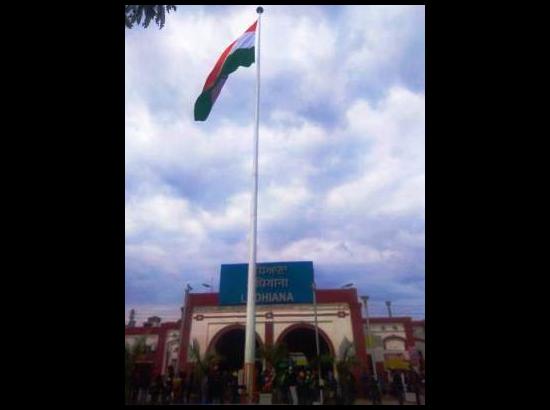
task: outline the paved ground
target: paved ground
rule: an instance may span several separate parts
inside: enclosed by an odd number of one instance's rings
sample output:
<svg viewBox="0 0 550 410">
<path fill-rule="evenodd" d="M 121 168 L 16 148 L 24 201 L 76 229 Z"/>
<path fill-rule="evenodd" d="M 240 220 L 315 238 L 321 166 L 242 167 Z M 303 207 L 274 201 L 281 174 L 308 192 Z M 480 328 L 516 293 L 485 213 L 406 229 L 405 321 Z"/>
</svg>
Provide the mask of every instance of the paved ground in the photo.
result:
<svg viewBox="0 0 550 410">
<path fill-rule="evenodd" d="M 399 405 L 398 401 L 393 397 L 391 396 L 384 396 L 382 399 L 382 405 Z M 372 401 L 365 399 L 357 399 L 354 404 L 355 405 L 372 405 Z M 416 405 L 416 402 L 406 402 L 403 404 L 408 405 Z M 423 395 L 422 397 L 421 395 L 421 405 L 425 404 Z M 171 404 L 174 405 L 179 405 L 181 406 L 183 404 Z M 228 405 L 230 404 L 225 404 Z"/>
<path fill-rule="evenodd" d="M 399 405 L 399 403 L 394 397 L 388 396 L 384 396 L 382 400 L 382 405 Z M 372 401 L 365 399 L 357 399 L 354 404 L 355 405 L 372 405 Z M 416 402 L 406 402 L 403 404 L 408 405 L 416 405 Z M 423 395 L 422 397 L 421 395 L 420 399 L 421 405 L 425 404 Z"/>
<path fill-rule="evenodd" d="M 372 405 L 372 402 L 369 400 L 359 399 L 353 404 L 356 405 Z M 397 400 L 387 399 L 389 400 L 384 400 L 382 401 L 382 405 L 399 405 L 399 404 Z M 414 402 L 406 402 L 403 404 L 408 405 L 416 405 L 416 403 Z M 420 402 L 424 404 L 422 401 Z"/>
</svg>

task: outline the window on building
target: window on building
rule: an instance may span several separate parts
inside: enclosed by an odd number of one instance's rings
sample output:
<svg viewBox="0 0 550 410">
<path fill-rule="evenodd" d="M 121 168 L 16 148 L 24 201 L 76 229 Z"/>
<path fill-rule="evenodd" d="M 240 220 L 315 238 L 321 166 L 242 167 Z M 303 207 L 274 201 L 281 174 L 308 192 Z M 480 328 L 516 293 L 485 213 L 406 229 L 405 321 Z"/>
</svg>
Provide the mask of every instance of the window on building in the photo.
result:
<svg viewBox="0 0 550 410">
<path fill-rule="evenodd" d="M 404 351 L 405 349 L 405 341 L 401 339 L 397 338 L 390 338 L 392 339 L 387 339 L 385 342 L 385 347 L 387 350 L 398 351 Z"/>
<path fill-rule="evenodd" d="M 145 348 L 145 353 L 154 353 L 155 351 L 155 346 L 153 345 L 146 345 Z"/>
</svg>

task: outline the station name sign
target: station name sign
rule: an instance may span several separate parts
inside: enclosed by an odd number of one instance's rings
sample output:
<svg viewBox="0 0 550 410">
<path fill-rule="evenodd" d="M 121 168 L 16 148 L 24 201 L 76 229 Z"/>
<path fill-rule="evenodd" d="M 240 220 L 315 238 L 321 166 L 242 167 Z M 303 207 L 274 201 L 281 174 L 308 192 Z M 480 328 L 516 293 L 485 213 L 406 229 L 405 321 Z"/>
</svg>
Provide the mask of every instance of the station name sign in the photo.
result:
<svg viewBox="0 0 550 410">
<path fill-rule="evenodd" d="M 263 304 L 312 303 L 313 263 L 307 260 L 306 262 L 285 262 L 263 263 L 257 264 L 256 287 L 256 304 Z M 235 305 L 246 304 L 247 297 L 248 269 L 248 264 L 223 264 L 221 268 L 219 292 L 220 305 Z"/>
</svg>

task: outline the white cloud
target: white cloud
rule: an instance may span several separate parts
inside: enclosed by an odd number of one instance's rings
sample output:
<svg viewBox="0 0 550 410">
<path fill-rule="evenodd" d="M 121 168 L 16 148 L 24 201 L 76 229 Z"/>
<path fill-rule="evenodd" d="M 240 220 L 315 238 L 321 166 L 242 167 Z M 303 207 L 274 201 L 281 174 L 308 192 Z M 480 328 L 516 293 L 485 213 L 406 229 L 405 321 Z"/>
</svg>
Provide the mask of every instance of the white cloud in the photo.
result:
<svg viewBox="0 0 550 410">
<path fill-rule="evenodd" d="M 200 220 L 210 232 L 233 230 L 239 229 L 244 231 L 246 229 L 249 218 L 249 205 L 251 200 L 251 196 L 249 192 L 243 192 L 232 196 L 227 202 L 226 207 L 220 212 L 210 212 L 205 210 L 201 210 L 199 216 L 198 216 Z"/>
<path fill-rule="evenodd" d="M 373 6 L 369 7 L 345 8 L 346 29 L 343 35 L 343 40 L 353 45 L 353 52 L 349 53 L 344 63 L 347 72 L 351 74 L 359 72 L 363 80 L 373 82 L 381 80 L 388 70 L 395 70 L 395 66 L 408 63 L 402 60 L 405 51 L 414 37 L 415 33 L 423 29 L 414 17 L 420 14 L 424 15 L 424 6 Z"/>
<path fill-rule="evenodd" d="M 139 233 L 139 230 L 153 229 L 157 231 L 169 233 L 178 232 L 192 236 L 197 240 L 205 238 L 205 232 L 202 226 L 194 219 L 189 202 L 181 198 L 168 197 L 163 195 L 157 195 L 153 197 L 147 198 L 139 202 L 131 201 L 126 205 L 126 232 L 130 235 Z"/>
<path fill-rule="evenodd" d="M 284 219 L 296 212 L 303 212 L 303 206 L 312 199 L 313 195 L 304 184 L 296 183 L 292 185 L 272 185 L 265 189 L 265 192 L 261 202 L 262 220 L 269 223 L 276 223 L 282 219 Z"/>
<path fill-rule="evenodd" d="M 375 107 L 363 100 L 356 101 L 346 113 L 350 133 L 360 137 L 369 147 L 363 158 L 363 171 L 360 177 L 333 188 L 327 198 L 328 208 L 352 210 L 377 214 L 398 213 L 402 214 L 423 212 L 424 204 L 424 152 L 425 130 L 424 96 L 399 87 L 393 87 L 385 98 Z"/>
<path fill-rule="evenodd" d="M 399 257 L 399 253 L 390 249 L 377 249 L 369 245 L 341 239 L 304 238 L 293 242 L 281 249 L 274 252 L 264 251 L 264 255 L 273 260 L 311 260 L 318 264 L 358 264 L 367 265 L 384 262 Z"/>
</svg>

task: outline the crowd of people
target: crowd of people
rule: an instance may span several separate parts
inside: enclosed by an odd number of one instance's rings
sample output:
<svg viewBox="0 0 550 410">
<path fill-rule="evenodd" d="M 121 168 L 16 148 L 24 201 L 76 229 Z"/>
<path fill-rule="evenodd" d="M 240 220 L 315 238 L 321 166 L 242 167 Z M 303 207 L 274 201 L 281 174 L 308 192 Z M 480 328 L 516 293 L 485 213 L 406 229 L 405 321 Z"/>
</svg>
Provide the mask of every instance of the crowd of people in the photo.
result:
<svg viewBox="0 0 550 410">
<path fill-rule="evenodd" d="M 263 373 L 259 383 L 260 391 L 267 391 L 273 394 L 274 402 L 278 404 L 310 405 L 320 401 L 320 393 L 321 389 L 325 392 L 331 389 L 337 390 L 335 380 L 329 373 L 329 380 L 335 383 L 325 383 L 323 379 L 319 380 L 318 374 L 316 370 L 312 370 L 305 366 L 300 366 L 296 367 L 290 366 L 288 368 L 278 371 L 274 379 L 270 370 Z M 267 374 L 267 380 L 269 380 L 268 389 L 265 389 L 265 382 L 266 378 L 265 374 Z"/>
<path fill-rule="evenodd" d="M 389 383 L 386 383 L 383 377 L 377 379 L 372 375 L 363 374 L 362 380 L 364 385 L 366 396 L 371 400 L 373 405 L 378 404 L 383 404 L 383 397 L 390 397 L 397 401 L 400 405 L 404 405 L 406 392 L 413 393 L 416 404 L 421 405 L 421 398 L 425 393 L 425 381 L 424 376 L 412 368 L 407 371 L 399 370 L 394 370 L 390 371 Z"/>
<path fill-rule="evenodd" d="M 220 371 L 218 366 L 214 366 L 209 373 L 201 377 L 193 372 L 188 374 L 184 371 L 175 373 L 173 368 L 169 367 L 166 375 L 158 375 L 152 380 L 148 380 L 147 376 L 136 374 L 130 379 L 130 395 L 129 400 L 130 404 L 202 404 L 239 403 L 239 389 L 237 377 L 237 372 Z"/>
<path fill-rule="evenodd" d="M 351 372 L 338 382 L 331 371 L 327 371 L 320 380 L 317 371 L 306 366 L 291 366 L 277 371 L 265 370 L 258 375 L 258 387 L 260 392 L 272 393 L 273 404 L 310 405 L 320 401 L 322 391 L 323 404 L 339 404 L 348 405 L 354 403 L 360 390 L 375 404 L 382 404 L 385 397 L 391 396 L 401 404 L 404 404 L 406 392 L 413 393 L 417 404 L 421 404 L 420 396 L 424 395 L 424 377 L 414 370 L 404 371 L 392 371 L 387 383 L 384 377 L 377 378 L 364 372 L 358 382 Z M 183 371 L 177 373 L 169 366 L 166 376 L 158 375 L 149 381 L 147 374 L 133 374 L 130 383 L 129 404 L 237 404 L 242 402 L 245 386 L 240 385 L 237 371 L 220 370 L 219 365 L 214 365 L 206 374 L 199 376 L 194 371 L 188 374 Z"/>
</svg>

